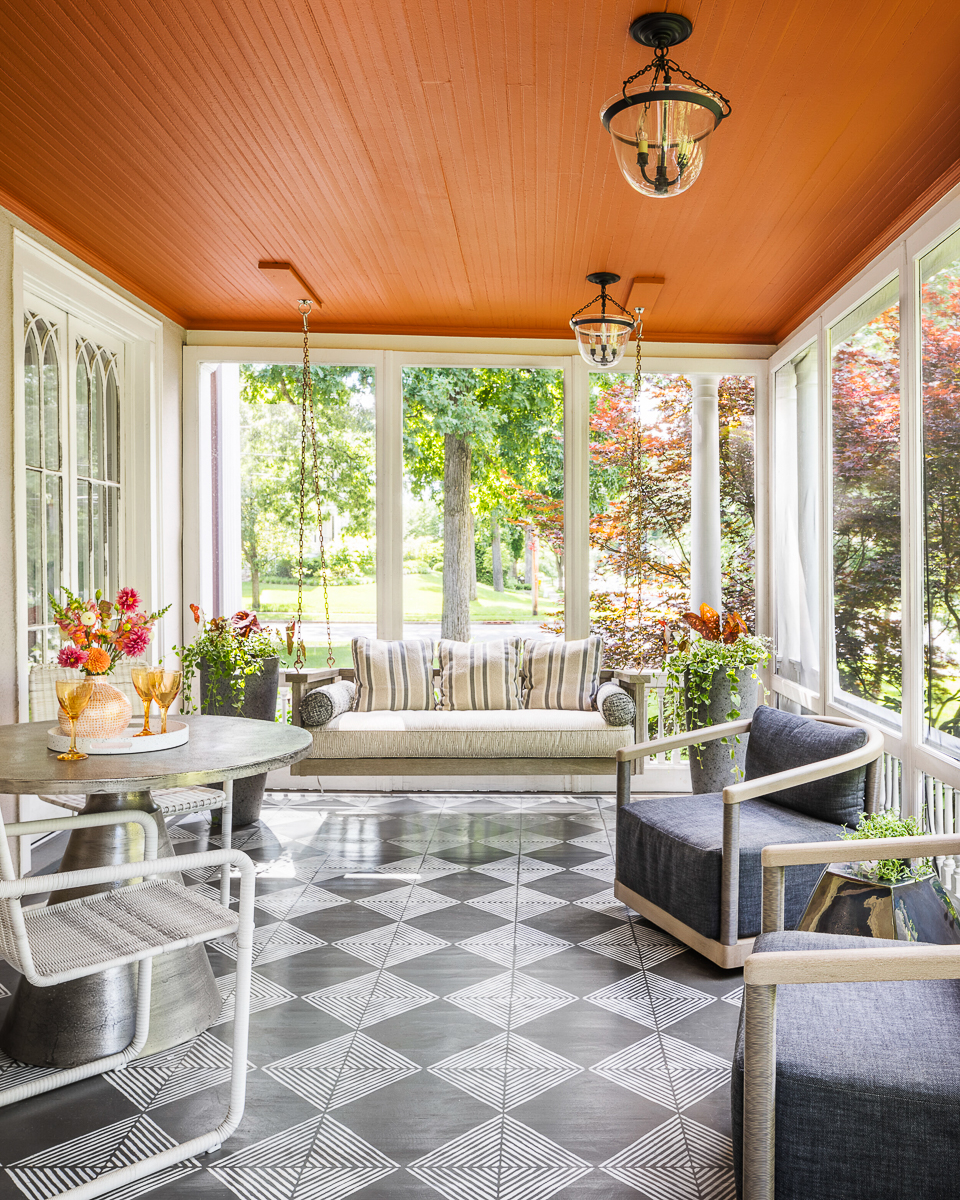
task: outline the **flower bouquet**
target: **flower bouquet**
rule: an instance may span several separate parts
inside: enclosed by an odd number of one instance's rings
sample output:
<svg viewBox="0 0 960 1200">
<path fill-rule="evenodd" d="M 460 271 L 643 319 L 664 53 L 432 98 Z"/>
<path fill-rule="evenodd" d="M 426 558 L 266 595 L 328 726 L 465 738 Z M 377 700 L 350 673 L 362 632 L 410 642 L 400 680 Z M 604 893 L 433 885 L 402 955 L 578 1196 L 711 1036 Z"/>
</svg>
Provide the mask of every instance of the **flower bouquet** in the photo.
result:
<svg viewBox="0 0 960 1200">
<path fill-rule="evenodd" d="M 155 624 L 171 606 L 150 614 L 142 610 L 140 598 L 135 589 L 126 587 L 119 590 L 115 601 L 105 600 L 99 588 L 92 599 L 84 599 L 75 595 L 67 587 L 60 587 L 67 601 L 61 604 L 51 593 L 49 598 L 61 635 L 66 640 L 57 657 L 60 667 L 74 668 L 95 680 L 93 693 L 77 724 L 79 735 L 89 738 L 114 738 L 127 727 L 132 715 L 131 703 L 123 692 L 105 682 L 104 677 L 110 675 L 121 658 L 139 658 L 146 650 Z M 62 710 L 59 716 L 61 728 L 67 732 L 69 722 Z"/>
</svg>

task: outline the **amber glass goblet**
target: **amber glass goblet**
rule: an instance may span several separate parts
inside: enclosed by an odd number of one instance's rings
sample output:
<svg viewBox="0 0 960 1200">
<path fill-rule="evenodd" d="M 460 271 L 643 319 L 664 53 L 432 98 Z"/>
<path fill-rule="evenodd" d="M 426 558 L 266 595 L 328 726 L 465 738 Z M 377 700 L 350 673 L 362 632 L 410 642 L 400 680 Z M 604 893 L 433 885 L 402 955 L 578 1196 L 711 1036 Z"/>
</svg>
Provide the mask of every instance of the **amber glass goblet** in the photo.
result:
<svg viewBox="0 0 960 1200">
<path fill-rule="evenodd" d="M 147 736 L 154 736 L 154 732 L 150 728 L 150 711 L 153 700 L 153 694 L 151 680 L 152 668 L 145 664 L 136 664 L 131 667 L 131 678 L 135 689 L 144 706 L 144 721 L 142 730 L 134 736 L 138 737 Z"/>
<path fill-rule="evenodd" d="M 76 722 L 88 704 L 93 691 L 93 681 L 88 679 L 76 680 L 56 681 L 55 686 L 59 704 L 70 722 L 71 732 L 71 742 L 69 750 L 57 756 L 59 761 L 75 761 L 85 759 L 89 756 L 77 750 L 76 743 Z"/>
<path fill-rule="evenodd" d="M 180 690 L 182 682 L 182 670 L 165 670 L 158 668 L 150 672 L 152 696 L 162 711 L 161 734 L 167 734 L 167 716 L 168 710 L 176 698 Z"/>
</svg>

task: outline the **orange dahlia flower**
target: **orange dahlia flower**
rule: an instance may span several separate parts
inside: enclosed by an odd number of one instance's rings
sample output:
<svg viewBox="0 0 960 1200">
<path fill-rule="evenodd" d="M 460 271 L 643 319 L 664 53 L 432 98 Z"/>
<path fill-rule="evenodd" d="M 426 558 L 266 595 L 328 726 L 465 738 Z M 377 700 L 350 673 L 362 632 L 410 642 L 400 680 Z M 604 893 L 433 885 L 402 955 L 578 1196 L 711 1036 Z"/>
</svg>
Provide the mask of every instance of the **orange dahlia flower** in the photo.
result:
<svg viewBox="0 0 960 1200">
<path fill-rule="evenodd" d="M 101 647 L 95 646 L 89 650 L 85 668 L 86 672 L 90 674 L 102 674 L 109 670 L 112 664 L 111 658 L 108 652 Z"/>
</svg>

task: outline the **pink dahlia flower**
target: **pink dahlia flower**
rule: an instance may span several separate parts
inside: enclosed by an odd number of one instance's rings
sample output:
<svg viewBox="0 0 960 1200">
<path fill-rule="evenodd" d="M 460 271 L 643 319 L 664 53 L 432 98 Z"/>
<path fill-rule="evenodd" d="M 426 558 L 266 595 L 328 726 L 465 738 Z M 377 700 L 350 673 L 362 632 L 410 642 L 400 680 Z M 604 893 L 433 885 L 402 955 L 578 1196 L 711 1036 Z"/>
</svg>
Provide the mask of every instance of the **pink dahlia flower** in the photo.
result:
<svg viewBox="0 0 960 1200">
<path fill-rule="evenodd" d="M 66 645 L 61 648 L 58 655 L 58 663 L 61 667 L 80 668 L 86 663 L 89 656 L 87 651 L 81 649 L 74 645 Z"/>
<path fill-rule="evenodd" d="M 125 654 L 130 657 L 138 657 L 146 650 L 150 640 L 150 632 L 142 626 L 136 626 L 125 635 L 122 642 L 122 648 Z"/>
<path fill-rule="evenodd" d="M 140 599 L 137 591 L 134 588 L 126 587 L 118 591 L 116 602 L 117 608 L 122 612 L 127 613 L 134 612 L 140 603 Z"/>
</svg>

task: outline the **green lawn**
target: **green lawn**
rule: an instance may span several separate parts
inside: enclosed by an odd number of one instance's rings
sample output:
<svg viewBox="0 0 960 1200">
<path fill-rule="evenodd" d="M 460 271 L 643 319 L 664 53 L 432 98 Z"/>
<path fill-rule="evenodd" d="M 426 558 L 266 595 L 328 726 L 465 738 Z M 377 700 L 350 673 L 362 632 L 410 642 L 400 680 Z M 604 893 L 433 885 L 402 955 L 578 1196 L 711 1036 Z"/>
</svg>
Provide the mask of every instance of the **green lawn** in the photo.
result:
<svg viewBox="0 0 960 1200">
<path fill-rule="evenodd" d="M 538 622 L 559 606 L 560 600 L 541 597 L 540 616 L 534 617 L 529 592 L 513 592 L 497 593 L 490 585 L 478 584 L 478 600 L 471 603 L 471 617 L 474 621 L 499 620 Z M 442 579 L 439 571 L 430 574 L 404 576 L 404 619 L 410 621 L 440 621 L 442 605 Z M 358 585 L 334 586 L 329 587 L 330 615 L 333 621 L 376 619 L 376 585 L 372 581 Z M 260 614 L 264 616 L 291 614 L 296 611 L 297 589 L 293 583 L 286 585 L 268 585 L 261 590 Z M 304 588 L 304 616 L 312 620 L 322 620 L 324 612 L 322 587 Z M 243 583 L 243 594 L 246 601 L 251 599 L 250 583 Z"/>
</svg>

